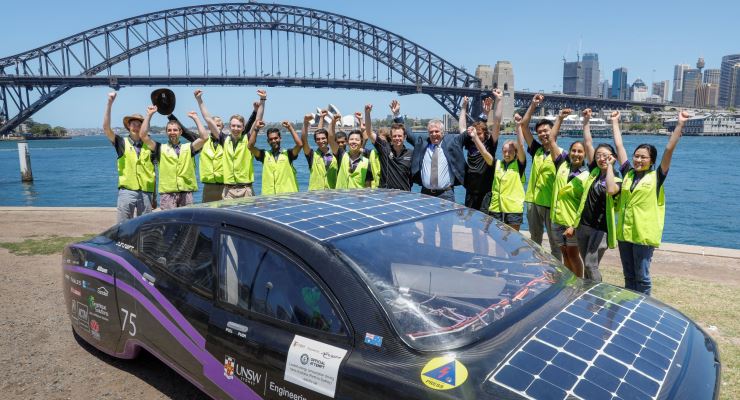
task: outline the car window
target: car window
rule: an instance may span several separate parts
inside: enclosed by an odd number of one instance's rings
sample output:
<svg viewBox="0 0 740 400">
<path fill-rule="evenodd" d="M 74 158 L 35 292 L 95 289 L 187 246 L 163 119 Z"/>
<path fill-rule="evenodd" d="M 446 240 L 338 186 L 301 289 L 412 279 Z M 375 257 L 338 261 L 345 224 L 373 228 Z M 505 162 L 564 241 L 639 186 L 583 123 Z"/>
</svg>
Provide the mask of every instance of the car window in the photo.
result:
<svg viewBox="0 0 740 400">
<path fill-rule="evenodd" d="M 338 315 L 317 283 L 297 265 L 279 253 L 269 250 L 261 263 L 253 287 L 251 309 L 256 312 L 284 321 L 327 332 L 338 334 L 345 334 L 345 329 Z"/>
<path fill-rule="evenodd" d="M 248 309 L 252 283 L 258 266 L 266 253 L 266 248 L 259 244 L 241 237 L 229 234 L 222 234 L 220 244 L 219 281 L 218 299 L 223 302 Z"/>
<path fill-rule="evenodd" d="M 140 233 L 141 241 L 141 253 L 153 260 L 156 264 L 175 277 L 181 280 L 186 284 L 201 288 L 210 293 L 213 287 L 213 255 L 212 251 L 213 239 L 213 228 L 191 224 L 167 223 L 143 226 Z"/>
</svg>

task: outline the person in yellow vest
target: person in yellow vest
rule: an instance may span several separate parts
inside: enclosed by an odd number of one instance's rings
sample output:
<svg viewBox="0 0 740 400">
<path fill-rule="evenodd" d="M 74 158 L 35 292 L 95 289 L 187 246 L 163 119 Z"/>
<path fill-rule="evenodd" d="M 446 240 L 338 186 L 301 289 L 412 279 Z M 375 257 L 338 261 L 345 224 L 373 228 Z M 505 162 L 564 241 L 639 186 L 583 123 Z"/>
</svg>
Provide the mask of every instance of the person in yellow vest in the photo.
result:
<svg viewBox="0 0 740 400">
<path fill-rule="evenodd" d="M 229 118 L 229 134 L 222 134 L 220 138 L 223 154 L 221 161 L 224 187 L 222 194 L 222 199 L 230 199 L 254 196 L 253 186 L 254 176 L 252 153 L 248 150 L 248 134 L 255 120 L 262 120 L 267 94 L 260 88 L 257 92 L 260 101 L 253 104 L 254 110 L 252 114 L 254 118 L 250 117 L 249 121 L 237 113 Z M 212 134 L 217 129 L 214 119 L 209 115 L 204 115 Z M 200 108 L 203 113 L 204 108 Z"/>
<path fill-rule="evenodd" d="M 118 184 L 117 209 L 117 222 L 121 223 L 152 211 L 154 201 L 155 181 L 155 170 L 154 163 L 158 156 L 158 148 L 151 148 L 142 142 L 139 133 L 144 117 L 140 114 L 127 115 L 123 119 L 123 126 L 128 132 L 128 136 L 124 137 L 115 134 L 111 127 L 111 107 L 117 96 L 117 92 L 110 92 L 108 98 L 103 123 L 103 131 L 116 150 L 117 156 Z"/>
<path fill-rule="evenodd" d="M 528 151 L 532 158 L 532 165 L 525 197 L 527 205 L 527 218 L 531 239 L 538 244 L 542 243 L 543 233 L 546 228 L 552 256 L 562 261 L 562 253 L 556 241 L 551 223 L 551 215 L 552 195 L 556 172 L 550 153 L 554 147 L 558 147 L 557 142 L 551 141 L 550 132 L 554 123 L 544 118 L 538 121 L 535 128 L 539 142 L 533 138 L 529 125 L 532 116 L 537 107 L 544 101 L 544 95 L 536 94 L 533 98 L 522 120 L 521 126 L 523 135 L 528 147 Z"/>
<path fill-rule="evenodd" d="M 282 121 L 282 126 L 288 130 L 291 134 L 295 143 L 291 149 L 287 150 L 281 149 L 281 131 L 277 128 L 269 128 L 267 131 L 267 141 L 271 148 L 269 152 L 256 148 L 255 144 L 258 131 L 265 126 L 264 122 L 259 120 L 254 124 L 249 136 L 248 147 L 254 158 L 263 163 L 262 176 L 262 182 L 261 195 L 298 192 L 298 185 L 295 167 L 293 165 L 293 161 L 297 158 L 302 147 L 302 142 L 298 134 L 290 122 L 286 121 Z"/>
<path fill-rule="evenodd" d="M 614 139 L 623 179 L 619 195 L 617 237 L 625 282 L 625 287 L 647 295 L 651 294 L 652 283 L 649 270 L 654 249 L 660 246 L 663 231 L 665 215 L 665 205 L 664 182 L 670 166 L 673 153 L 682 134 L 682 130 L 689 117 L 688 112 L 682 111 L 678 115 L 677 124 L 669 139 L 658 167 L 654 168 L 657 157 L 657 149 L 649 144 L 640 144 L 635 150 L 630 165 L 618 126 L 619 120 L 619 112 L 612 113 L 612 124 L 614 131 Z"/>
<path fill-rule="evenodd" d="M 486 164 L 493 169 L 493 179 L 490 191 L 490 200 L 487 211 L 489 215 L 518 231 L 523 221 L 523 208 L 525 193 L 524 189 L 526 161 L 526 156 L 523 143 L 524 141 L 520 126 L 522 118 L 517 113 L 515 115 L 517 142 L 510 140 L 506 141 L 502 147 L 503 160 L 496 160 L 473 127 L 468 128 L 468 134 L 477 148 Z"/>
<path fill-rule="evenodd" d="M 202 96 L 204 92 L 198 88 L 194 93 L 202 115 L 208 126 L 210 133 L 208 138 L 204 144 L 199 156 L 199 173 L 200 179 L 203 184 L 202 203 L 221 200 L 224 189 L 223 158 L 224 154 L 224 142 L 228 134 L 223 132 L 224 124 L 222 119 L 217 116 L 212 116 L 205 105 Z M 250 129 L 256 118 L 257 111 L 259 107 L 258 102 L 245 125 Z"/>
<path fill-rule="evenodd" d="M 328 144 L 328 130 L 321 128 L 317 129 L 314 133 L 314 141 L 317 146 L 316 150 L 311 149 L 308 140 L 308 132 L 313 118 L 313 114 L 306 114 L 303 119 L 303 123 L 301 139 L 303 151 L 307 161 L 309 169 L 309 182 L 308 191 L 333 189 L 335 188 L 338 169 L 338 164 Z"/>
<path fill-rule="evenodd" d="M 363 115 L 359 112 L 355 112 L 354 116 L 363 135 L 363 141 L 362 146 L 366 156 L 370 163 L 372 169 L 375 173 L 371 184 L 371 188 L 377 188 L 380 186 L 381 176 L 381 165 L 379 155 L 375 148 L 367 149 L 366 145 L 370 137 L 366 130 L 366 126 Z M 366 111 L 368 106 L 366 105 Z M 371 109 L 373 107 L 369 105 Z"/>
<path fill-rule="evenodd" d="M 613 165 L 616 159 L 615 149 L 610 144 L 601 143 L 594 150 L 590 129 L 590 119 L 593 112 L 587 108 L 583 113 L 583 132 L 587 158 L 591 161 L 589 166 L 590 172 L 585 184 L 576 215 L 576 237 L 580 254 L 584 264 L 584 278 L 598 282 L 602 281 L 599 265 L 607 248 L 616 248 L 615 208 L 613 196 L 618 195 L 621 186 L 621 180 L 615 176 Z"/>
<path fill-rule="evenodd" d="M 207 138 L 207 133 L 194 110 L 187 114 L 195 123 L 201 136 L 191 143 L 180 144 L 180 139 L 182 132 L 181 125 L 175 121 L 169 121 L 166 126 L 166 132 L 168 139 L 167 143 L 161 144 L 153 140 L 149 135 L 148 131 L 152 115 L 157 112 L 157 105 L 147 106 L 147 114 L 141 126 L 140 133 L 141 139 L 149 148 L 159 148 L 158 173 L 158 186 L 160 197 L 160 209 L 166 210 L 189 205 L 193 203 L 193 192 L 198 190 L 195 172 L 195 156 L 201 149 Z"/>
<path fill-rule="evenodd" d="M 556 168 L 556 177 L 553 185 L 551 209 L 550 215 L 552 220 L 553 236 L 563 255 L 563 263 L 577 276 L 583 278 L 583 263 L 580 256 L 575 230 L 577 226 L 577 212 L 584 189 L 584 184 L 589 176 L 589 170 L 585 161 L 586 149 L 583 141 L 575 141 L 570 146 L 568 152 L 563 151 L 557 146 L 553 146 L 550 155 Z M 567 108 L 560 111 L 553 128 L 550 132 L 551 142 L 555 142 L 563 120 L 573 112 Z"/>
<path fill-rule="evenodd" d="M 364 155 L 363 142 L 363 133 L 359 130 L 352 130 L 347 137 L 348 150 L 344 150 L 338 145 L 335 135 L 336 123 L 341 120 L 341 115 L 335 115 L 329 125 L 328 136 L 329 145 L 337 160 L 339 167 L 337 177 L 336 189 L 345 189 L 370 188 L 373 178 L 373 172 L 368 158 Z"/>
</svg>

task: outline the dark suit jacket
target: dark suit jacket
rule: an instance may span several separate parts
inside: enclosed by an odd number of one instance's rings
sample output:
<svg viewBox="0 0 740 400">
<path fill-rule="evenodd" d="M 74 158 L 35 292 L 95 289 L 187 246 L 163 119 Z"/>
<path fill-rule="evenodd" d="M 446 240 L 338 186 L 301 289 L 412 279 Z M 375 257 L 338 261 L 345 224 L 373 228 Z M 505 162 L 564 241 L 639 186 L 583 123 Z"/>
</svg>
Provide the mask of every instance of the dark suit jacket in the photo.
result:
<svg viewBox="0 0 740 400">
<path fill-rule="evenodd" d="M 441 148 L 448 162 L 448 166 L 453 186 L 464 184 L 465 169 L 466 163 L 463 148 L 469 137 L 463 134 L 447 133 L 443 137 L 441 143 Z M 412 133 L 410 129 L 407 129 L 407 140 L 413 147 L 411 170 L 412 177 L 414 182 L 421 185 L 421 172 L 423 160 L 427 147 L 430 143 L 427 133 Z"/>
</svg>

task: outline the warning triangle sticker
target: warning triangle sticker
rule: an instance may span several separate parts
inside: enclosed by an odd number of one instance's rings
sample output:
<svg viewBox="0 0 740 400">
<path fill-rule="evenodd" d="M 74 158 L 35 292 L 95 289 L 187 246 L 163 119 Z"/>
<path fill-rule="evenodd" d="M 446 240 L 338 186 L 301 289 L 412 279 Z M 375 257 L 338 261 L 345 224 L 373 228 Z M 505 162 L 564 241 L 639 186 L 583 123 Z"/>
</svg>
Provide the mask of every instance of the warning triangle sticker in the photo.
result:
<svg viewBox="0 0 740 400">
<path fill-rule="evenodd" d="M 451 385 L 455 386 L 455 366 L 456 362 L 454 360 L 437 368 L 426 372 L 423 375 L 429 378 Z"/>
</svg>

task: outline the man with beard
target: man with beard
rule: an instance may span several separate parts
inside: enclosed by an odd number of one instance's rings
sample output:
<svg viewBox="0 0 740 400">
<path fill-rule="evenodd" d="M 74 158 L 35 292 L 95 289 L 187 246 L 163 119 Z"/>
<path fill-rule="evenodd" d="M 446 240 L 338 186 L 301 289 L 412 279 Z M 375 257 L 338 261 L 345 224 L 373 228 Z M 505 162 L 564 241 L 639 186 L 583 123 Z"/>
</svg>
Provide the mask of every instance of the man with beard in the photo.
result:
<svg viewBox="0 0 740 400">
<path fill-rule="evenodd" d="M 289 121 L 282 121 L 282 126 L 289 130 L 294 140 L 295 144 L 290 150 L 285 150 L 281 149 L 281 131 L 277 128 L 269 128 L 267 131 L 267 141 L 271 148 L 269 152 L 255 147 L 256 139 L 258 131 L 265 125 L 263 121 L 257 121 L 253 126 L 249 135 L 248 146 L 249 150 L 256 160 L 263 163 L 261 195 L 296 192 L 298 191 L 298 185 L 296 171 L 293 165 L 293 161 L 297 158 L 302 146 L 302 142 L 297 132 Z"/>
</svg>

